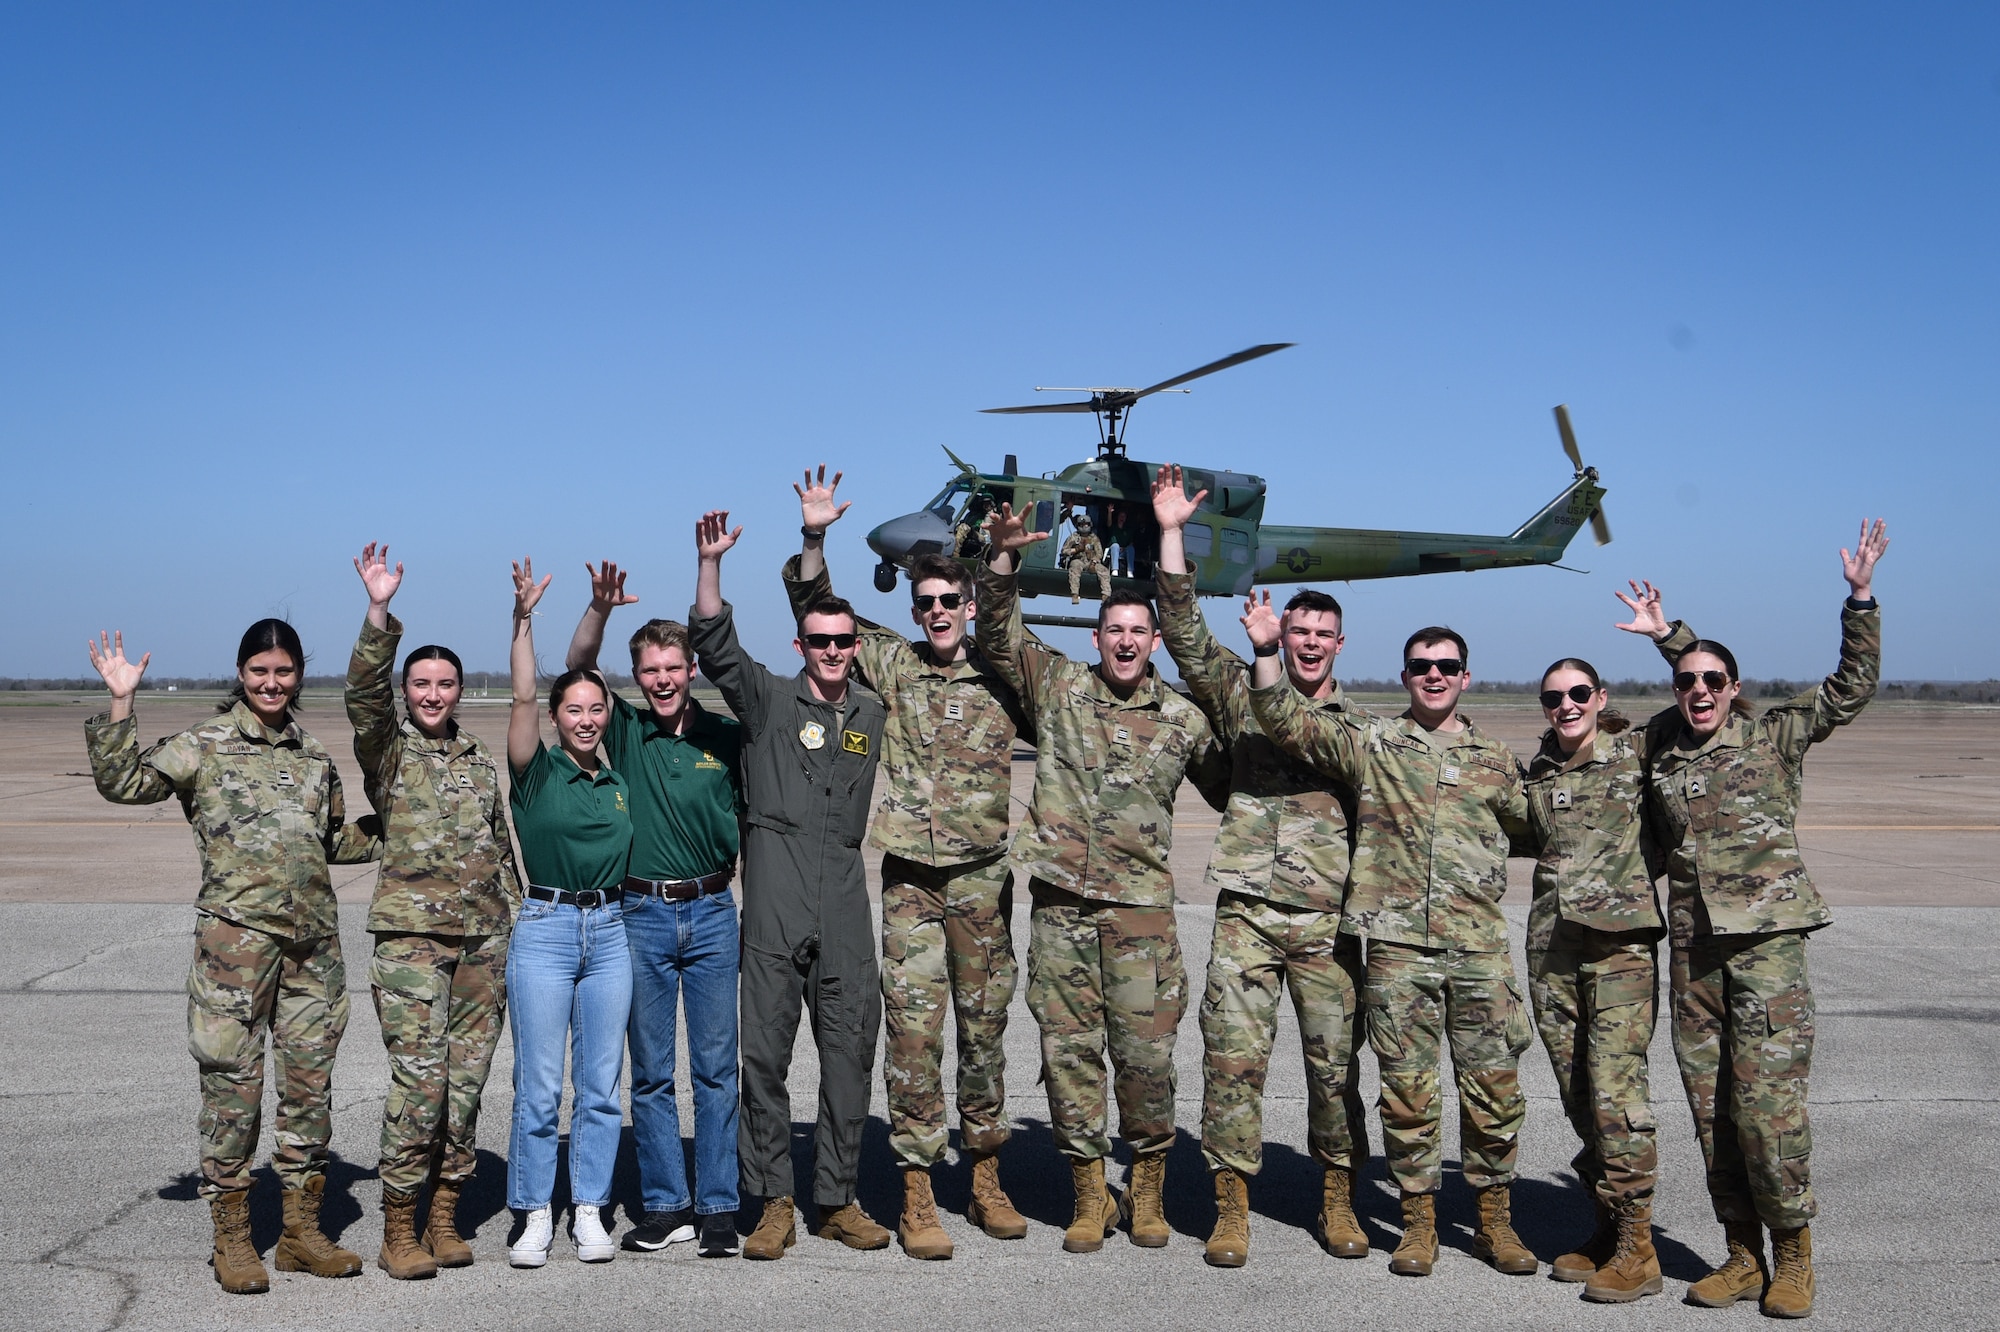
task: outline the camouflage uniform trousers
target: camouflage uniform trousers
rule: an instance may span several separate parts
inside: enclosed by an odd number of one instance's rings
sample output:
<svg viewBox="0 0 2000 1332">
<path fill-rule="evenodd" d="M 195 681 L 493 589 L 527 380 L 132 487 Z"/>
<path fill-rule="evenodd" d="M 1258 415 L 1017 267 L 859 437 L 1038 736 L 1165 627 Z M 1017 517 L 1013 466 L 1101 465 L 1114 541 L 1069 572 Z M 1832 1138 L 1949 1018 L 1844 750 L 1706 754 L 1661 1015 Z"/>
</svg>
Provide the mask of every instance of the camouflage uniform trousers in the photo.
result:
<svg viewBox="0 0 2000 1332">
<path fill-rule="evenodd" d="M 276 1144 L 272 1164 L 285 1188 L 299 1188 L 324 1171 L 331 1133 L 331 1070 L 350 1013 L 344 966 L 336 934 L 296 942 L 200 912 L 195 929 L 195 953 L 188 980 L 189 1049 L 200 1069 L 201 1105 L 197 1126 L 202 1145 L 202 1196 L 249 1189 L 259 1135 L 264 1083 L 264 1044 L 268 1029 L 278 1079 Z"/>
<path fill-rule="evenodd" d="M 1773 1229 L 1803 1226 L 1817 1214 L 1810 1178 L 1811 1137 L 1806 1100 L 1814 1035 L 1814 1006 L 1808 979 L 1803 932 L 1699 937 L 1672 949 L 1671 974 L 1675 1050 L 1704 1156 L 1714 1214 L 1721 1222 L 1761 1220 Z"/>
<path fill-rule="evenodd" d="M 956 1089 L 963 1148 L 973 1151 L 997 1151 L 1009 1138 L 1004 1086 L 1006 1017 L 1016 986 L 1016 964 L 1011 933 L 1012 880 L 1005 855 L 951 866 L 931 867 L 888 853 L 882 863 L 882 984 L 886 1029 L 884 1076 L 890 1124 L 890 1146 L 900 1166 L 929 1168 L 943 1156 L 948 1136 L 942 1079 L 943 1025 L 948 1001 L 954 1014 L 957 1054 Z"/>
<path fill-rule="evenodd" d="M 1550 947 L 1528 954 L 1529 986 L 1538 1029 L 1553 1066 L 1562 1105 L 1582 1145 L 1572 1163 L 1580 1179 L 1606 1207 L 1653 1198 L 1657 1170 L 1656 1123 L 1650 1097 L 1647 1051 L 1657 1020 L 1657 975 L 1654 942 L 1622 932 L 1604 931 L 1568 922 L 1557 922 Z"/>
<path fill-rule="evenodd" d="M 1404 1193 L 1429 1193 L 1441 1187 L 1441 1068 L 1443 1044 L 1448 1037 L 1459 1100 L 1462 1174 L 1474 1189 L 1511 1182 L 1527 1106 L 1518 1079 L 1518 1056 L 1531 1042 L 1530 1024 L 1508 954 L 1439 949 L 1371 941 L 1367 949 L 1365 1002 L 1370 1044 L 1378 1059 L 1381 1082 L 1379 1106 L 1390 1173 Z"/>
<path fill-rule="evenodd" d="M 1164 1150 L 1173 1142 L 1176 1082 L 1173 1059 L 1177 1027 L 1185 1011 L 1186 979 L 1172 908 L 1131 907 L 1081 897 L 1034 878 L 1027 1003 L 1039 1026 L 1053 1135 L 1062 1154 L 1085 1160 L 1109 1156 L 1104 1057 L 1109 1050 L 1120 1117 L 1120 1133 L 1138 1154 Z"/>
<path fill-rule="evenodd" d="M 391 1087 L 384 1106 L 378 1174 L 384 1186 L 411 1193 L 425 1184 L 435 1160 L 439 1180 L 460 1184 L 473 1176 L 479 1103 L 501 1035 L 505 1009 L 506 936 L 443 936 L 381 933 L 377 935 L 369 974 L 374 1001 L 390 1063 Z"/>
<path fill-rule="evenodd" d="M 1210 962 L 1200 1016 L 1204 1056 L 1202 1150 L 1211 1170 L 1227 1167 L 1248 1175 L 1261 1167 L 1263 1095 L 1283 991 L 1289 988 L 1302 1039 L 1308 1096 L 1308 1138 L 1311 1155 L 1323 1165 L 1357 1169 L 1368 1157 L 1355 1025 L 1361 979 L 1361 951 L 1358 939 L 1340 934 L 1340 912 L 1280 905 L 1226 890 L 1218 898 Z"/>
<path fill-rule="evenodd" d="M 1069 582 L 1073 601 L 1080 599 L 1082 574 L 1087 570 L 1094 573 L 1098 586 L 1098 599 L 1103 600 L 1110 588 L 1110 571 L 1103 561 L 1089 562 L 1079 559 L 1072 559 L 1067 566 Z"/>
</svg>

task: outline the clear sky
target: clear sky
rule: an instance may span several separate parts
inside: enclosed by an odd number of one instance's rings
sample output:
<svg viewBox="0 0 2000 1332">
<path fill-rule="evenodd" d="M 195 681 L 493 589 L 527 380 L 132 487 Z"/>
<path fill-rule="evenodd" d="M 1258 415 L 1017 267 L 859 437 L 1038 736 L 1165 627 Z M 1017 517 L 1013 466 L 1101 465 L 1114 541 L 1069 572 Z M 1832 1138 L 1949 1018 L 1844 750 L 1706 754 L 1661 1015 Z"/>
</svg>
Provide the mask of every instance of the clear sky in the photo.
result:
<svg viewBox="0 0 2000 1332">
<path fill-rule="evenodd" d="M 1610 630 L 1624 576 L 1652 576 L 1701 631 L 1732 644 L 1749 675 L 1818 676 L 1834 664 L 1840 547 L 1867 513 L 1887 516 L 1895 543 L 1879 577 L 1891 678 L 2000 675 L 1989 516 L 2000 475 L 2000 11 L 1989 5 L 1017 5 L 7 5 L 0 23 L 0 546 L 8 565 L 0 675 L 86 674 L 85 633 L 119 625 L 163 675 L 222 673 L 250 619 L 288 613 L 323 671 L 341 670 L 365 605 L 349 557 L 378 538 L 409 566 L 398 609 L 414 642 L 445 641 L 476 667 L 504 667 L 511 554 L 555 573 L 540 645 L 553 664 L 586 597 L 585 559 L 620 558 L 644 600 L 612 626 L 688 608 L 695 515 L 727 505 L 749 528 L 724 577 L 754 652 L 792 661 L 776 568 L 798 541 L 791 478 L 820 458 L 845 468 L 854 509 L 829 542 L 838 585 L 878 619 L 907 614 L 870 588 L 866 527 L 924 503 L 950 474 L 941 443 L 991 469 L 1007 451 L 1038 472 L 1089 454 L 1089 418 L 977 416 L 1047 383 L 1149 383 L 1257 341 L 1300 345 L 1139 407 L 1128 437 L 1135 457 L 1253 471 L 1271 480 L 1270 521 L 1505 533 L 1567 483 L 1549 408 L 1570 403 L 1586 460 L 1602 469 L 1616 543 L 1570 550 L 1588 576 L 1542 568 L 1333 586 L 1348 608 L 1347 677 L 1390 675 L 1407 629 L 1442 620 L 1472 639 L 1474 675 L 1521 679 L 1561 654 L 1590 656 L 1612 677 L 1659 671 L 1647 646 Z M 1208 603 L 1227 643 L 1241 636 L 1221 601 Z"/>
</svg>

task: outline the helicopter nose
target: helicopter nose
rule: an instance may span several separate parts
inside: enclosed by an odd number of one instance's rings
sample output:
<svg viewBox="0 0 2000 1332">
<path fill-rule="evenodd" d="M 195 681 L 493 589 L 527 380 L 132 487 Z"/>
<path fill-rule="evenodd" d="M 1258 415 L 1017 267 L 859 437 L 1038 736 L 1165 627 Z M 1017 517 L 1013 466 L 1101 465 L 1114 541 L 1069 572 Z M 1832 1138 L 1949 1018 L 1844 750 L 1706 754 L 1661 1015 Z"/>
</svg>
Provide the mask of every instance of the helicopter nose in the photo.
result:
<svg viewBox="0 0 2000 1332">
<path fill-rule="evenodd" d="M 926 510 L 900 516 L 882 523 L 869 533 L 866 540 L 869 547 L 886 560 L 899 562 L 921 554 L 943 552 L 950 539 L 950 531 L 946 519 L 934 512 Z"/>
</svg>

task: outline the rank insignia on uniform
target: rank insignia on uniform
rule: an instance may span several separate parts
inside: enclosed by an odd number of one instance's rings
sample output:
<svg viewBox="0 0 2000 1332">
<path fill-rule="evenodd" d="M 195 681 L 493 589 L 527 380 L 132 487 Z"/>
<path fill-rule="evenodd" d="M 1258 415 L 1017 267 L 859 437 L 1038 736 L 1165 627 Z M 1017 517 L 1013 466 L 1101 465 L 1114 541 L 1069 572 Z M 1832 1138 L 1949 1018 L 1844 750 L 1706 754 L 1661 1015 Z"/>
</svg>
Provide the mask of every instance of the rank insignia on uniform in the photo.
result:
<svg viewBox="0 0 2000 1332">
<path fill-rule="evenodd" d="M 799 738 L 803 746 L 809 750 L 818 750 L 824 746 L 826 737 L 826 727 L 816 720 L 808 723 L 799 731 Z"/>
<path fill-rule="evenodd" d="M 290 769 L 279 769 L 277 773 L 277 784 L 282 787 L 294 787 L 296 783 Z"/>
<path fill-rule="evenodd" d="M 1456 784 L 1460 778 L 1460 768 L 1448 765 L 1442 768 L 1441 779 L 1445 784 Z"/>
<path fill-rule="evenodd" d="M 457 775 L 457 783 L 459 787 L 469 789 L 473 787 L 475 783 L 470 773 L 461 773 Z"/>
<path fill-rule="evenodd" d="M 860 755 L 866 755 L 869 751 L 869 738 L 866 733 L 844 730 L 842 737 L 842 747 L 845 752 Z"/>
<path fill-rule="evenodd" d="M 1696 776 L 1690 778 L 1688 782 L 1688 795 L 1692 798 L 1699 798 L 1704 796 L 1706 792 L 1706 785 L 1704 777 Z"/>
<path fill-rule="evenodd" d="M 1572 793 L 1566 789 L 1557 789 L 1552 792 L 1551 799 L 1552 806 L 1557 809 L 1570 809 L 1572 804 Z"/>
<path fill-rule="evenodd" d="M 964 712 L 962 702 L 954 700 L 947 703 L 945 711 L 946 720 L 963 720 Z"/>
<path fill-rule="evenodd" d="M 1114 732 L 1114 742 L 1121 745 L 1130 743 L 1131 739 L 1130 729 L 1122 726 L 1116 728 Z"/>
</svg>

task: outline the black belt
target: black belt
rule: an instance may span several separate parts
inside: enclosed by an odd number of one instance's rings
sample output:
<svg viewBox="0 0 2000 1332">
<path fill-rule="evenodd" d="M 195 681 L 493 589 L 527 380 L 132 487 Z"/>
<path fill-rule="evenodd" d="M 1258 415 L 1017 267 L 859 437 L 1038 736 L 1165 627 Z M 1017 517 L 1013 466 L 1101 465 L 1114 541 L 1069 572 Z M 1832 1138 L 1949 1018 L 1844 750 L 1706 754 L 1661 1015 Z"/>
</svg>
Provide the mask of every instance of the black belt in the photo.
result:
<svg viewBox="0 0 2000 1332">
<path fill-rule="evenodd" d="M 574 906 L 587 909 L 599 907 L 620 901 L 624 891 L 623 886 L 604 889 L 575 891 L 530 885 L 525 890 L 525 898 Z"/>
<path fill-rule="evenodd" d="M 698 878 L 675 880 L 652 880 L 629 875 L 623 882 L 623 891 L 630 894 L 653 896 L 672 901 L 689 901 L 726 890 L 733 881 L 735 870 L 732 866 Z"/>
</svg>

